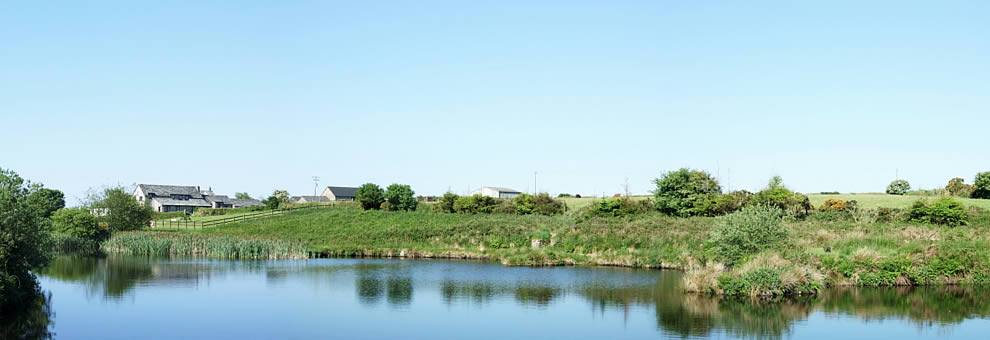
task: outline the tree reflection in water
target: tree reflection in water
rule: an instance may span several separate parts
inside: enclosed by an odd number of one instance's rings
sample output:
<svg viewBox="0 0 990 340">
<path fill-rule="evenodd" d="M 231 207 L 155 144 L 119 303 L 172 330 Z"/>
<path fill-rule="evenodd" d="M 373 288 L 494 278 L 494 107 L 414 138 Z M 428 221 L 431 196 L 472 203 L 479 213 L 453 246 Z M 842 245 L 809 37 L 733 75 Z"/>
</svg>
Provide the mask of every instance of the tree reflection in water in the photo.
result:
<svg viewBox="0 0 990 340">
<path fill-rule="evenodd" d="M 26 340 L 43 339 L 52 339 L 55 335 L 51 330 L 54 323 L 54 313 L 51 307 L 51 300 L 52 298 L 50 293 L 38 293 L 34 299 L 22 309 L 18 310 L 6 311 L 0 315 L 0 339 L 22 339 Z"/>
</svg>

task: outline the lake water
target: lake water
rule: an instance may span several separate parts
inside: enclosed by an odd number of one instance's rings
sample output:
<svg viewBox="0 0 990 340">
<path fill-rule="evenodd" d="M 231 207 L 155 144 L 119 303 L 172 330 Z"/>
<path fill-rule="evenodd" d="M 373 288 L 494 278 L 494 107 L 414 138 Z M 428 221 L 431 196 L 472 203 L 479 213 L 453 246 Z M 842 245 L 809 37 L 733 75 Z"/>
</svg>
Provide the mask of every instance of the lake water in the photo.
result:
<svg viewBox="0 0 990 340">
<path fill-rule="evenodd" d="M 510 267 L 488 262 L 427 260 L 319 259 L 296 261 L 230 261 L 112 256 L 101 258 L 59 257 L 40 277 L 41 286 L 50 296 L 47 304 L 26 316 L 19 326 L 30 332 L 32 327 L 51 330 L 57 339 L 310 339 L 335 338 L 430 339 L 496 339 L 519 338 L 589 339 L 620 338 L 635 339 L 682 338 L 905 339 L 951 338 L 956 339 L 990 339 L 990 290 L 949 287 L 914 289 L 902 288 L 830 290 L 819 296 L 771 301 L 711 298 L 681 293 L 679 272 L 613 268 L 571 267 L 544 268 Z"/>
</svg>

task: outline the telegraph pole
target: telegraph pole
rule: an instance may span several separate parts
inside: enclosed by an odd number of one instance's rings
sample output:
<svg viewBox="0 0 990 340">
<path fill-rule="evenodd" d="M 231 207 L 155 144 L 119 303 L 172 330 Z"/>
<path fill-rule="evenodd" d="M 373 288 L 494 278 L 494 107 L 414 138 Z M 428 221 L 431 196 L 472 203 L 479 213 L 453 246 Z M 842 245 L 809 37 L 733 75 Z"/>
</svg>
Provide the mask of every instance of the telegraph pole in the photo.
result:
<svg viewBox="0 0 990 340">
<path fill-rule="evenodd" d="M 320 178 L 319 176 L 313 176 L 312 178 L 314 182 L 314 195 L 312 196 L 318 196 L 317 192 L 318 190 Z"/>
<path fill-rule="evenodd" d="M 537 185 L 537 173 L 538 172 L 534 171 L 534 189 L 533 193 L 535 196 L 538 192 Z"/>
</svg>

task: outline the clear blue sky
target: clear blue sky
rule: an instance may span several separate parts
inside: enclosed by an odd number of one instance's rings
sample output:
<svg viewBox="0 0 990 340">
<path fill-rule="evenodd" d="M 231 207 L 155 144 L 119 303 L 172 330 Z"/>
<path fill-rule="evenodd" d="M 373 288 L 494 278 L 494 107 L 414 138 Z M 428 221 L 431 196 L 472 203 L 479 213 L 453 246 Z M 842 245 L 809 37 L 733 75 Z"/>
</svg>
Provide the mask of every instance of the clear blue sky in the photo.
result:
<svg viewBox="0 0 990 340">
<path fill-rule="evenodd" d="M 484 185 L 533 190 L 533 172 L 537 170 L 539 191 L 595 194 L 621 192 L 626 177 L 634 193 L 647 193 L 660 172 L 685 167 L 709 170 L 731 189 L 757 189 L 777 174 L 795 191 L 878 192 L 898 174 L 916 187 L 941 187 L 953 176 L 971 182 L 976 171 L 990 170 L 990 1 L 855 1 L 799 2 L 722 1 L 343 1 L 119 1 L 43 3 L 0 2 L 0 166 L 67 193 L 71 203 L 91 186 L 142 183 L 199 185 L 229 194 L 242 190 L 257 196 L 279 188 L 294 194 L 312 194 L 312 175 L 322 176 L 322 185 L 408 183 L 420 194 L 459 193 Z"/>
</svg>

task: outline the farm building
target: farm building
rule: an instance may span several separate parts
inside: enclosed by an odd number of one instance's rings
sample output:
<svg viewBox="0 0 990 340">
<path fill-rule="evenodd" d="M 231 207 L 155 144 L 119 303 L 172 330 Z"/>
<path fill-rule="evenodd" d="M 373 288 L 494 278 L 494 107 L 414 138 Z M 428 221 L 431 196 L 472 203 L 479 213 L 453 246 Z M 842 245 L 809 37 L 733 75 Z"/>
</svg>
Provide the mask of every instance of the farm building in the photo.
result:
<svg viewBox="0 0 990 340">
<path fill-rule="evenodd" d="M 328 202 L 331 200 L 327 197 L 323 196 L 292 196 L 288 201 L 295 203 L 302 203 L 323 202 Z"/>
<path fill-rule="evenodd" d="M 522 192 L 512 189 L 508 188 L 496 187 L 482 187 L 472 192 L 472 195 L 479 195 L 491 197 L 496 198 L 508 199 L 512 199 L 520 195 Z"/>
<path fill-rule="evenodd" d="M 343 187 L 327 186 L 321 195 L 321 196 L 325 197 L 330 201 L 355 201 L 356 195 L 357 187 Z"/>
<path fill-rule="evenodd" d="M 137 201 L 148 205 L 155 211 L 160 212 L 183 211 L 190 213 L 194 212 L 196 208 L 232 208 L 262 205 L 260 201 L 249 199 L 233 199 L 223 195 L 216 195 L 210 190 L 201 191 L 198 186 L 155 185 L 148 184 L 139 184 L 135 189 L 133 195 Z"/>
</svg>

